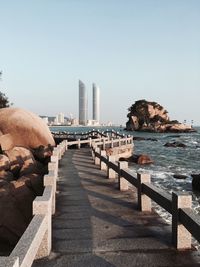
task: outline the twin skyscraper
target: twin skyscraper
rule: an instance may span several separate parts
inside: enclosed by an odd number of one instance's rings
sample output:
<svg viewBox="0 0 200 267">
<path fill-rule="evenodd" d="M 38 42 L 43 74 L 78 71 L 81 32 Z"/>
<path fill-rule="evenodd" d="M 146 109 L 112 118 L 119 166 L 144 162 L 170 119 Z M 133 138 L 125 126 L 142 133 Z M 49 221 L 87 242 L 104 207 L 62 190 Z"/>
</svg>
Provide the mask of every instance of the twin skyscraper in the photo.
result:
<svg viewBox="0 0 200 267">
<path fill-rule="evenodd" d="M 86 125 L 90 124 L 88 120 L 88 100 L 86 88 L 84 83 L 80 80 L 79 81 L 79 125 Z M 93 83 L 92 87 L 93 89 L 93 98 L 92 105 L 93 103 L 93 108 L 92 125 L 99 125 L 100 115 L 100 90 L 98 86 L 95 86 L 97 85 Z"/>
</svg>

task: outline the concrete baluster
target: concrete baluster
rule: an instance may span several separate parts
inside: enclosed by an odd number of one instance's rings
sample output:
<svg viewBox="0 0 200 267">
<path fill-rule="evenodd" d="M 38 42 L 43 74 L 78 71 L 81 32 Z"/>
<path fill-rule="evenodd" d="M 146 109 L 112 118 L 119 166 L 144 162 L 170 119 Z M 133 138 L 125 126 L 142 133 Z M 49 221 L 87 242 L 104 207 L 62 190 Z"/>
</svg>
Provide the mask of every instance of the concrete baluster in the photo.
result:
<svg viewBox="0 0 200 267">
<path fill-rule="evenodd" d="M 46 257 L 50 254 L 51 250 L 52 242 L 52 219 L 51 215 L 52 213 L 51 206 L 52 206 L 50 202 L 46 201 L 42 201 L 36 200 L 40 198 L 41 197 L 36 197 L 36 198 L 33 202 L 33 215 L 39 214 L 46 215 L 46 219 L 47 229 L 45 233 L 39 248 L 37 253 L 36 258 L 41 258 Z"/>
<path fill-rule="evenodd" d="M 89 147 L 92 147 L 92 138 L 89 138 Z"/>
<path fill-rule="evenodd" d="M 78 149 L 82 148 L 81 147 L 80 139 L 78 139 Z"/>
<path fill-rule="evenodd" d="M 107 170 L 107 164 L 101 160 L 100 163 L 100 169 L 103 170 Z M 106 157 L 106 151 L 105 150 L 101 150 L 100 154 L 101 152 L 101 157 Z"/>
<path fill-rule="evenodd" d="M 51 172 L 50 170 L 49 174 L 45 175 L 44 176 L 44 186 L 52 186 L 53 190 L 52 203 L 52 214 L 55 214 L 56 202 L 56 190 L 57 186 L 56 179 L 57 178 L 52 170 Z"/>
<path fill-rule="evenodd" d="M 111 138 L 111 148 L 115 147 L 114 146 L 113 138 Z"/>
<path fill-rule="evenodd" d="M 68 148 L 68 142 L 69 141 L 65 140 L 65 149 L 67 152 Z"/>
<path fill-rule="evenodd" d="M 151 199 L 149 197 L 142 193 L 142 184 L 145 183 L 149 183 L 151 182 L 151 178 L 150 174 L 142 173 L 143 174 L 137 173 L 138 185 L 138 209 L 141 211 L 151 211 Z"/>
<path fill-rule="evenodd" d="M 108 179 L 115 179 L 116 177 L 116 173 L 113 169 L 109 167 L 109 163 L 108 164 L 107 171 L 107 175 Z M 111 155 L 113 156 L 108 156 L 107 158 L 109 162 L 114 162 L 116 161 L 115 156 Z"/>
<path fill-rule="evenodd" d="M 100 158 L 95 155 L 95 165 L 100 165 Z M 100 148 L 97 147 L 95 150 L 96 153 L 100 154 Z"/>
<path fill-rule="evenodd" d="M 174 193 L 173 191 L 172 196 L 172 242 L 174 246 L 178 249 L 190 249 L 191 247 L 191 235 L 189 231 L 179 222 L 179 209 L 182 208 L 191 208 L 192 204 L 192 197 L 191 195 L 187 195 L 184 193 Z"/>
<path fill-rule="evenodd" d="M 105 150 L 106 142 L 105 143 L 105 138 L 103 138 L 103 150 Z"/>
<path fill-rule="evenodd" d="M 128 162 L 124 161 L 120 161 L 119 163 L 118 161 L 118 169 L 119 167 L 118 174 L 118 187 L 120 191 L 124 191 L 128 190 L 129 186 L 129 182 L 123 177 L 121 175 L 121 170 L 124 169 L 128 169 Z"/>
</svg>

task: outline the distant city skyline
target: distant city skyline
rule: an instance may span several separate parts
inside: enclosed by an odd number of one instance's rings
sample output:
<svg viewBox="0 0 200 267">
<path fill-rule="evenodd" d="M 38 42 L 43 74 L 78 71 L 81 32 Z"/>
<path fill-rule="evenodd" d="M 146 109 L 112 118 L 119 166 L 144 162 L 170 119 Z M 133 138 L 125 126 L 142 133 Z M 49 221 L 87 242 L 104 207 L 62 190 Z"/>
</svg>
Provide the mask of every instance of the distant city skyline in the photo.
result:
<svg viewBox="0 0 200 267">
<path fill-rule="evenodd" d="M 8 1 L 1 1 L 1 16 L 0 69 L 3 73 L 0 82 L 0 89 L 16 107 L 20 107 L 31 111 L 37 114 L 51 116 L 61 111 L 65 114 L 73 114 L 73 117 L 79 118 L 77 101 L 78 97 L 77 82 L 80 77 L 84 82 L 86 88 L 90 88 L 93 81 L 101 87 L 101 122 L 111 121 L 115 124 L 125 124 L 127 120 L 127 109 L 136 101 L 140 99 L 157 102 L 167 110 L 171 120 L 175 119 L 196 125 L 200 125 L 199 101 L 200 97 L 200 15 L 200 0 L 168 0 L 164 1 L 152 0 L 110 0 L 94 1 L 90 0 L 78 1 L 51 1 L 47 0 L 39 1 L 12 0 Z M 92 101 L 88 101 L 88 117 L 92 119 Z M 92 90 L 88 90 L 88 99 L 92 99 Z"/>
</svg>

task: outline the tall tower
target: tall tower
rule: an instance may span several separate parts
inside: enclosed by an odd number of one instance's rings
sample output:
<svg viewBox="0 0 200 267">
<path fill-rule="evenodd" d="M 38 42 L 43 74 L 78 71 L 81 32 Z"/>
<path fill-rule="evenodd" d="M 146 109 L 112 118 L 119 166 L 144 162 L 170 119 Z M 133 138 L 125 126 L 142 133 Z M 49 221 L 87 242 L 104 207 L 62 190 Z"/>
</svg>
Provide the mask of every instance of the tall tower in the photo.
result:
<svg viewBox="0 0 200 267">
<path fill-rule="evenodd" d="M 87 125 L 87 98 L 85 85 L 80 79 L 79 82 L 79 124 L 82 125 Z"/>
<path fill-rule="evenodd" d="M 93 83 L 93 120 L 97 121 L 97 123 L 99 123 L 100 117 L 100 90 L 98 86 L 97 87 L 95 83 Z"/>
</svg>

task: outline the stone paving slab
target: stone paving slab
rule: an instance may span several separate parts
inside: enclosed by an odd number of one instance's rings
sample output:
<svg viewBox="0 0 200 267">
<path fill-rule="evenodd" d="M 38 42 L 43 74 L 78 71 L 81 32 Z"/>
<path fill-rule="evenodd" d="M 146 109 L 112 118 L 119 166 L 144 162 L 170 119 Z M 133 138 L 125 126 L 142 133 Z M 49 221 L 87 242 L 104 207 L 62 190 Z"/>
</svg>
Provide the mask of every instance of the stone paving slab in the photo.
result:
<svg viewBox="0 0 200 267">
<path fill-rule="evenodd" d="M 146 212 L 142 213 L 138 211 L 136 203 L 137 199 L 136 191 L 133 186 L 126 192 L 120 192 L 117 188 L 117 179 L 106 179 L 106 173 L 93 164 L 90 151 L 87 148 L 78 150 L 68 150 L 60 163 L 56 202 L 57 208 L 52 222 L 53 228 L 53 244 L 52 251 L 49 257 L 42 260 L 35 261 L 33 267 L 71 266 L 69 267 L 108 266 L 126 267 L 133 266 L 199 266 L 200 261 L 199 252 L 190 250 L 182 252 L 176 251 L 171 245 L 171 226 L 166 223 L 154 212 Z"/>
</svg>

